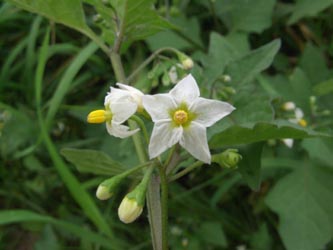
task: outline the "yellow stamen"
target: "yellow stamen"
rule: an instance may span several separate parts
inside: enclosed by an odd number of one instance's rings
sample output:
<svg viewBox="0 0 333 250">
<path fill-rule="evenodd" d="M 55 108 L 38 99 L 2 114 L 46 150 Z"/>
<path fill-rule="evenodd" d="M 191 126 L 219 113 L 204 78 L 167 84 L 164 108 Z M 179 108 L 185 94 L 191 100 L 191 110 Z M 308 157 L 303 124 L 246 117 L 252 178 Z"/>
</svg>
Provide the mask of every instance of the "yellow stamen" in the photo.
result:
<svg viewBox="0 0 333 250">
<path fill-rule="evenodd" d="M 307 125 L 307 124 L 306 120 L 302 119 L 301 118 L 298 122 L 299 125 L 303 127 L 306 127 Z"/>
<path fill-rule="evenodd" d="M 93 111 L 88 114 L 87 121 L 89 123 L 101 123 L 105 122 L 107 117 L 106 116 L 106 111 L 104 110 L 95 110 Z"/>
<path fill-rule="evenodd" d="M 188 120 L 188 113 L 186 111 L 182 110 L 178 110 L 174 113 L 173 118 L 174 122 L 178 125 L 181 125 L 187 122 Z"/>
</svg>

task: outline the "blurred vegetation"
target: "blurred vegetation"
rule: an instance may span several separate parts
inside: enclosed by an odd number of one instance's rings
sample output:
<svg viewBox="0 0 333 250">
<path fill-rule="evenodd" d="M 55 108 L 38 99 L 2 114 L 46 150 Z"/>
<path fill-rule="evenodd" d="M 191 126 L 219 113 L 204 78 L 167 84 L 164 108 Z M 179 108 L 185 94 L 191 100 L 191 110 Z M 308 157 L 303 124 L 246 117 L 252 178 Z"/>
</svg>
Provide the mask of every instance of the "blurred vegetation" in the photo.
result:
<svg viewBox="0 0 333 250">
<path fill-rule="evenodd" d="M 238 109 L 231 119 L 239 126 L 231 126 L 232 120 L 219 123 L 208 131 L 212 153 L 231 147 L 241 150 L 244 158 L 238 170 L 221 169 L 217 164 L 204 166 L 170 184 L 169 223 L 170 249 L 197 249 L 306 250 L 333 249 L 333 139 L 328 135 L 333 135 L 333 72 L 332 68 L 333 50 L 333 0 L 308 1 L 304 0 L 231 0 L 202 1 L 177 0 L 173 1 L 144 1 L 149 5 L 154 2 L 157 10 L 145 13 L 135 8 L 131 14 L 154 19 L 154 28 L 143 26 L 128 31 L 131 35 L 122 48 L 122 57 L 126 72 L 130 75 L 151 53 L 165 46 L 175 48 L 190 56 L 196 64 L 191 72 L 198 80 L 203 95 L 230 102 Z M 91 39 L 95 32 L 101 32 L 107 44 L 113 44 L 112 27 L 106 20 L 102 0 L 69 1 L 73 8 L 82 1 L 85 17 L 81 20 L 77 10 L 69 14 L 66 20 L 63 16 L 48 18 L 18 9 L 30 1 L 0 1 L 0 249 L 137 249 L 151 249 L 148 221 L 145 215 L 128 226 L 118 220 L 116 211 L 121 199 L 132 186 L 124 184 L 110 201 L 103 202 L 96 199 L 94 193 L 106 172 L 99 172 L 97 159 L 95 169 L 77 169 L 68 157 L 68 148 L 98 150 L 122 165 L 108 169 L 109 176 L 137 163 L 131 139 L 122 140 L 108 136 L 103 125 L 87 125 L 86 116 L 90 110 L 101 107 L 105 94 L 116 81 L 108 58 Z M 132 78 L 135 86 L 146 92 L 168 91 L 173 85 L 168 71 L 180 62 L 175 55 L 167 53 L 156 58 L 151 65 Z M 285 121 L 296 118 L 294 112 L 282 109 L 285 102 L 292 102 L 303 112 L 306 129 L 298 125 L 285 125 Z M 286 147 L 281 138 L 295 138 L 292 148 Z M 69 20 L 76 31 L 58 23 Z M 66 1 L 51 2 L 57 7 L 66 5 Z M 32 11 L 47 16 L 48 7 L 40 11 Z M 186 73 L 177 68 L 179 77 Z M 190 160 L 182 166 L 191 164 Z M 226 81 L 226 75 L 232 79 Z"/>
</svg>

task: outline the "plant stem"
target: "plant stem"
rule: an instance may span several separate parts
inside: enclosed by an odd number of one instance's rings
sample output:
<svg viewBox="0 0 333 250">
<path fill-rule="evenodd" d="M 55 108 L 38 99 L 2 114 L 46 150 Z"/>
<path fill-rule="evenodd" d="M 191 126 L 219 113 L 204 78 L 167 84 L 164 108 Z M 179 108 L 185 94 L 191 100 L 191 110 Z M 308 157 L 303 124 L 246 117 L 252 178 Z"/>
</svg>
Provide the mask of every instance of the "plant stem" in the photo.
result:
<svg viewBox="0 0 333 250">
<path fill-rule="evenodd" d="M 160 193 L 160 184 L 158 180 L 154 174 L 153 175 L 148 186 L 147 197 L 147 202 L 149 222 L 150 226 L 151 232 L 152 243 L 154 250 L 165 250 L 168 249 L 162 246 L 167 244 L 166 233 L 162 233 L 162 215 Z M 110 58 L 112 65 L 117 81 L 123 83 L 127 83 L 126 78 L 121 60 L 121 58 L 119 54 L 119 50 L 121 46 L 121 36 L 115 41 L 116 49 L 111 51 Z M 145 151 L 139 134 L 134 134 L 132 137 L 137 154 L 139 158 L 140 163 L 145 163 L 148 159 L 147 155 Z M 163 194 L 164 198 L 166 193 L 166 202 L 164 202 L 164 208 L 167 207 L 167 189 L 165 189 L 168 182 L 164 181 Z M 130 120 L 127 122 L 132 130 L 135 126 L 135 122 Z M 163 211 L 164 218 L 163 220 L 167 222 L 167 211 Z M 163 225 L 168 226 L 164 221 Z M 166 227 L 163 231 L 167 232 Z"/>
<path fill-rule="evenodd" d="M 138 73 L 142 70 L 150 63 L 160 54 L 163 52 L 171 52 L 176 54 L 181 52 L 171 47 L 165 47 L 157 50 L 146 59 L 139 67 L 135 69 L 127 79 L 127 82 L 131 82 Z"/>
<path fill-rule="evenodd" d="M 168 182 L 166 178 L 166 175 L 165 170 L 161 165 L 159 168 L 160 181 L 161 185 L 161 209 L 162 215 L 161 213 L 162 227 L 162 248 L 163 250 L 167 250 L 168 248 Z"/>
<path fill-rule="evenodd" d="M 176 180 L 180 178 L 190 172 L 194 169 L 198 167 L 201 167 L 204 163 L 200 161 L 196 161 L 195 163 L 176 174 L 171 177 L 168 181 L 169 182 L 175 181 Z"/>
</svg>

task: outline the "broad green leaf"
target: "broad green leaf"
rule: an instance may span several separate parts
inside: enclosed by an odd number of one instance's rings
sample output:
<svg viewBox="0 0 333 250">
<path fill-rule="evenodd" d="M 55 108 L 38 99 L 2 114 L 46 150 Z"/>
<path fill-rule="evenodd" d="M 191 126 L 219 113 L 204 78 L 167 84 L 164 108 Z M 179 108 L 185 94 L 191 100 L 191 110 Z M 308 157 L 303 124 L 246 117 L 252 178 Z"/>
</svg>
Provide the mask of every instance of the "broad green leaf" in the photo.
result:
<svg viewBox="0 0 333 250">
<path fill-rule="evenodd" d="M 308 43 L 305 48 L 303 53 L 300 59 L 299 67 L 301 68 L 310 80 L 312 84 L 316 84 L 324 81 L 328 79 L 330 73 L 327 66 L 323 51 L 319 48 L 315 46 L 310 43 Z"/>
<path fill-rule="evenodd" d="M 250 241 L 251 249 L 260 250 L 274 249 L 273 248 L 273 237 L 269 230 L 269 229 L 266 223 L 265 223 L 261 225 L 260 225 L 259 229 L 252 235 Z"/>
<path fill-rule="evenodd" d="M 98 175 L 114 176 L 123 172 L 126 168 L 119 163 L 115 161 L 110 157 L 106 154 L 100 151 L 81 149 L 76 149 L 66 148 L 61 150 L 61 154 L 70 162 L 75 165 L 78 171 L 84 173 L 90 173 Z"/>
<path fill-rule="evenodd" d="M 333 93 L 333 78 L 332 78 L 328 80 L 317 84 L 317 85 L 314 86 L 313 90 L 315 94 L 319 96 L 326 95 L 332 93 Z"/>
<path fill-rule="evenodd" d="M 325 165 L 333 167 L 333 141 L 332 139 L 318 138 L 314 138 L 310 139 L 307 139 L 302 142 L 302 146 L 307 150 L 310 157 L 315 160 Z"/>
<path fill-rule="evenodd" d="M 205 68 L 205 76 L 207 79 L 207 84 L 210 85 L 221 75 L 223 74 L 226 66 L 232 61 L 240 57 L 240 55 L 236 48 L 224 37 L 218 34 L 219 33 L 212 32 L 210 36 L 210 40 L 208 56 L 203 56 L 201 60 Z"/>
<path fill-rule="evenodd" d="M 257 191 L 260 187 L 261 179 L 261 155 L 263 147 L 263 142 L 257 142 L 259 143 L 254 143 L 240 148 L 240 154 L 242 155 L 242 159 L 239 164 L 239 169 L 238 169 L 246 183 L 248 184 L 250 188 Z"/>
<path fill-rule="evenodd" d="M 222 20 L 229 28 L 230 30 L 234 30 L 259 33 L 272 25 L 272 18 L 273 10 L 276 0 L 231 0 L 233 1 L 225 0 L 219 1 L 215 1 L 215 7 L 217 14 Z"/>
<path fill-rule="evenodd" d="M 150 49 L 154 51 L 163 47 L 172 47 L 180 50 L 189 49 L 193 47 L 192 40 L 199 45 L 202 46 L 202 43 L 200 35 L 200 24 L 197 18 L 190 18 L 188 19 L 182 16 L 175 18 L 170 18 L 170 22 L 177 27 L 177 32 L 174 30 L 170 30 L 162 31 L 147 38 L 146 40 Z M 187 41 L 189 37 L 192 41 Z"/>
<path fill-rule="evenodd" d="M 158 14 L 154 8 L 154 0 L 110 0 L 110 5 L 111 4 L 115 14 L 110 13 L 111 16 L 105 20 L 109 27 L 105 27 L 103 30 L 104 36 L 109 44 L 112 45 L 114 41 L 116 35 L 119 31 L 123 31 L 123 42 L 127 45 L 134 41 L 143 39 L 147 37 L 160 31 L 168 29 L 173 27 L 169 22 L 160 16 Z M 101 12 L 101 10 L 97 8 L 97 11 Z"/>
<path fill-rule="evenodd" d="M 310 0 L 297 0 L 296 5 L 295 3 L 294 11 L 290 18 L 289 17 L 288 23 L 289 25 L 293 24 L 299 20 L 300 19 L 306 17 L 311 17 L 316 15 L 321 11 L 333 4 L 333 0 L 314 0 L 316 1 Z"/>
<path fill-rule="evenodd" d="M 264 70 L 270 66 L 275 56 L 279 49 L 281 44 L 280 40 L 275 40 L 257 49 L 250 52 L 244 56 L 230 63 L 227 67 L 226 71 L 231 77 L 233 82 L 237 84 L 242 84 L 251 80 L 259 73 Z"/>
<path fill-rule="evenodd" d="M 199 237 L 201 237 L 203 241 L 207 243 L 207 244 L 211 244 L 215 246 L 222 247 L 227 247 L 227 239 L 220 223 L 215 221 L 206 221 L 200 226 L 199 231 Z"/>
<path fill-rule="evenodd" d="M 211 148 L 217 148 L 226 146 L 237 145 L 252 143 L 266 140 L 271 139 L 279 139 L 288 138 L 299 139 L 311 137 L 321 136 L 325 137 L 329 135 L 314 131 L 310 129 L 304 128 L 294 124 L 281 120 L 271 122 L 259 122 L 250 126 L 235 125 L 228 128 L 221 132 L 214 135 L 211 139 L 209 143 Z"/>
<path fill-rule="evenodd" d="M 14 223 L 30 222 L 34 222 L 49 223 L 60 229 L 72 234 L 79 238 L 86 240 L 93 243 L 107 247 L 109 249 L 123 249 L 125 243 L 120 241 L 115 238 L 106 238 L 99 234 L 91 231 L 87 229 L 81 225 L 77 225 L 73 224 L 57 219 L 47 216 L 38 214 L 27 210 L 2 210 L 0 213 L 0 225 L 6 225 Z"/>
<path fill-rule="evenodd" d="M 63 24 L 79 31 L 83 33 L 90 33 L 92 32 L 86 24 L 85 22 L 85 18 L 82 6 L 81 0 L 6 0 L 9 2 L 25 10 L 39 14 L 51 19 L 56 22 Z"/>
<path fill-rule="evenodd" d="M 280 219 L 279 228 L 279 232 L 287 250 L 307 250 L 324 249 L 325 245 L 332 239 L 333 215 L 333 202 L 332 198 L 333 194 L 333 175 L 332 171 L 305 163 L 297 165 L 299 168 L 279 181 L 266 198 L 266 202 L 270 208 L 278 214 Z"/>
</svg>

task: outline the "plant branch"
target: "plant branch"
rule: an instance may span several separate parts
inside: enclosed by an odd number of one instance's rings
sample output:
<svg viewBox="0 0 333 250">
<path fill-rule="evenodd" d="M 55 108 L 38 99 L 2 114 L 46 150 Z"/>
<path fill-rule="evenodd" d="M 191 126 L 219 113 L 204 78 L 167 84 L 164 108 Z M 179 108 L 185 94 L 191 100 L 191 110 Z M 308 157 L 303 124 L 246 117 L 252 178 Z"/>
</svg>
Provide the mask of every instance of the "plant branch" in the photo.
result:
<svg viewBox="0 0 333 250">
<path fill-rule="evenodd" d="M 141 71 L 150 63 L 160 54 L 164 52 L 171 52 L 176 54 L 180 52 L 180 51 L 171 47 L 165 47 L 157 50 L 152 54 L 137 68 L 133 71 L 127 79 L 127 82 L 131 82 L 137 74 Z"/>
<path fill-rule="evenodd" d="M 197 161 L 190 166 L 179 172 L 171 177 L 168 181 L 169 182 L 175 181 L 176 180 L 182 177 L 193 170 L 194 169 L 202 166 L 204 163 L 200 161 Z"/>
</svg>

